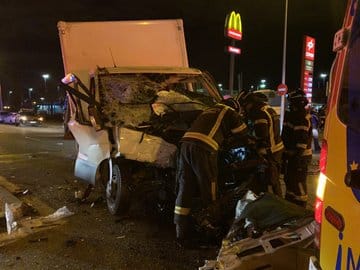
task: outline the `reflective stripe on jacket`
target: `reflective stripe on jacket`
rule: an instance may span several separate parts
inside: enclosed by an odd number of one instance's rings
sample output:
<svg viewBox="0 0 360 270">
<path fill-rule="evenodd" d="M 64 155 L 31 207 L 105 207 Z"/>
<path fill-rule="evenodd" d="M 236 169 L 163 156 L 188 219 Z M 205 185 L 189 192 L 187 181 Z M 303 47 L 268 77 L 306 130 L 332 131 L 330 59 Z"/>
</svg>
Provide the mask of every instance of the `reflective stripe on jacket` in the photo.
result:
<svg viewBox="0 0 360 270">
<path fill-rule="evenodd" d="M 190 129 L 183 135 L 182 141 L 200 141 L 212 149 L 217 151 L 226 138 L 232 135 L 245 135 L 247 132 L 247 126 L 242 120 L 240 115 L 236 111 L 229 107 L 222 104 L 218 104 L 213 107 L 208 109 L 201 113 L 198 117 L 193 123 Z"/>
<path fill-rule="evenodd" d="M 275 153 L 284 149 L 284 146 L 280 134 L 280 122 L 279 117 L 273 108 L 267 105 L 263 104 L 256 104 L 252 109 L 249 115 L 250 120 L 252 120 L 254 127 L 254 134 L 259 142 L 259 146 L 258 147 L 260 152 L 268 152 Z"/>
</svg>

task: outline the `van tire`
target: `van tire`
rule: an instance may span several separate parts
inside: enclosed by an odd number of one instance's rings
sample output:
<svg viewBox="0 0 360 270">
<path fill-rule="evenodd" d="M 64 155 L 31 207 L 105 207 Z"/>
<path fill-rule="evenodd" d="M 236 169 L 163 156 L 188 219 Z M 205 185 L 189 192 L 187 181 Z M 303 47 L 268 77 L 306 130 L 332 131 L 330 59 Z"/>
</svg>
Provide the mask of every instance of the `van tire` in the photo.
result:
<svg viewBox="0 0 360 270">
<path fill-rule="evenodd" d="M 116 160 L 113 160 L 112 165 L 112 176 L 108 181 L 106 187 L 106 199 L 109 212 L 113 215 L 121 215 L 126 214 L 129 208 L 130 204 L 130 194 L 127 182 L 126 166 L 123 166 L 123 171 L 120 170 L 120 162 Z"/>
</svg>

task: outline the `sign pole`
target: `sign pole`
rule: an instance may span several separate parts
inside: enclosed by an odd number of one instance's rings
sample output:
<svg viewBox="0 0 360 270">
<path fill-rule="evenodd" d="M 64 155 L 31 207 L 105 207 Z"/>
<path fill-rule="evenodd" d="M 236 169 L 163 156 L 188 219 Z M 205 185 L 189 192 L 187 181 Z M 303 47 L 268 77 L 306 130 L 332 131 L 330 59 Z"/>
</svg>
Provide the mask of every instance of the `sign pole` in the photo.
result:
<svg viewBox="0 0 360 270">
<path fill-rule="evenodd" d="M 287 37 L 287 27 L 288 7 L 288 0 L 285 0 L 285 12 L 284 27 L 284 31 L 283 50 L 283 54 L 282 73 L 282 84 L 285 84 L 286 72 L 286 57 Z M 282 95 L 281 98 L 281 102 L 280 121 L 280 131 L 282 130 L 283 122 L 284 122 L 285 106 L 285 95 Z"/>
<path fill-rule="evenodd" d="M 2 93 L 1 82 L 0 85 L 0 111 L 4 110 L 3 109 L 3 104 Z"/>
<path fill-rule="evenodd" d="M 234 53 L 230 53 L 230 60 L 229 77 L 229 85 L 230 95 L 233 96 L 234 92 L 234 71 L 235 61 L 235 57 Z M 233 47 L 235 45 L 235 41 L 233 39 L 231 43 Z"/>
<path fill-rule="evenodd" d="M 240 48 L 235 47 L 236 43 L 236 40 L 241 40 L 242 38 L 242 26 L 240 14 L 233 11 L 228 15 L 226 16 L 224 33 L 225 37 L 230 39 L 231 41 L 230 46 L 227 46 L 227 52 L 230 53 L 230 57 L 229 78 L 229 87 L 230 95 L 233 96 L 234 94 L 234 80 L 235 58 L 235 54 L 240 54 L 241 52 Z"/>
</svg>

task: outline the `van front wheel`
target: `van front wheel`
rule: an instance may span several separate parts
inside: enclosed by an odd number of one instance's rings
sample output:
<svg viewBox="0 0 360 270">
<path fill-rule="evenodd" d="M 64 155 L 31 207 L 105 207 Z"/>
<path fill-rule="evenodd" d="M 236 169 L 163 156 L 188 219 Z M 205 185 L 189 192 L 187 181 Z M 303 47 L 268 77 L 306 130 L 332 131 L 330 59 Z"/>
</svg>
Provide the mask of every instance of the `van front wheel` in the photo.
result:
<svg viewBox="0 0 360 270">
<path fill-rule="evenodd" d="M 130 202 L 130 198 L 129 191 L 126 179 L 126 172 L 125 174 L 126 168 L 124 168 L 125 171 L 122 173 L 120 169 L 120 166 L 118 162 L 114 160 L 112 163 L 112 173 L 110 178 L 107 183 L 106 188 L 106 196 L 107 204 L 109 212 L 113 215 L 118 215 L 125 214 L 129 208 Z"/>
</svg>

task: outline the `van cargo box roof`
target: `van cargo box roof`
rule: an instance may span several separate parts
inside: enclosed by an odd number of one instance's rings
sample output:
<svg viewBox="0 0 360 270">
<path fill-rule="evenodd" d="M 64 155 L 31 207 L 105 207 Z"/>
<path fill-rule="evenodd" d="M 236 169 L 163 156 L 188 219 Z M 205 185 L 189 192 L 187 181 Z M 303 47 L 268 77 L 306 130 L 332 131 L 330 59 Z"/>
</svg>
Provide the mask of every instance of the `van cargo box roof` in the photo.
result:
<svg viewBox="0 0 360 270">
<path fill-rule="evenodd" d="M 62 21 L 58 22 L 58 27 L 65 73 L 70 73 L 87 72 L 92 71 L 98 67 L 141 66 L 163 66 L 188 67 L 188 63 L 184 33 L 183 27 L 183 23 L 181 19 L 176 19 L 172 20 L 154 20 L 132 21 L 112 21 L 90 22 L 66 22 Z"/>
</svg>

